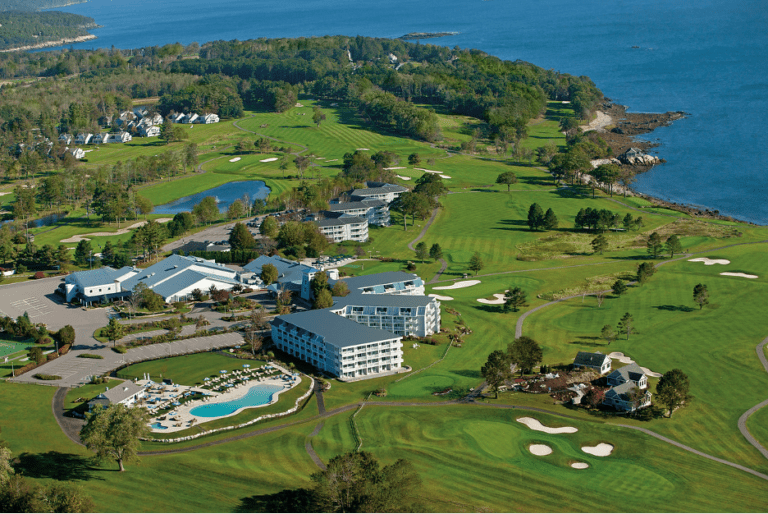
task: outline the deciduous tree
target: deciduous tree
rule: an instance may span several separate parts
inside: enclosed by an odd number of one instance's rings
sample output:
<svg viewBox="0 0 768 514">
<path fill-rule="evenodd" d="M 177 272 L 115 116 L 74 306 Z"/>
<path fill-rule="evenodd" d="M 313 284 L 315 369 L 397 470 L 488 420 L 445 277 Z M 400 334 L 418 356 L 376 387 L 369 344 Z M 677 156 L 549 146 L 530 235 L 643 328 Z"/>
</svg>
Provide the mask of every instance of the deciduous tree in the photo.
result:
<svg viewBox="0 0 768 514">
<path fill-rule="evenodd" d="M 498 392 L 499 388 L 507 380 L 511 379 L 511 370 L 509 358 L 504 352 L 497 350 L 490 354 L 486 363 L 481 369 L 481 373 L 489 387 L 495 392 L 496 399 L 498 397 Z"/>
<path fill-rule="evenodd" d="M 705 284 L 699 283 L 694 287 L 693 294 L 693 298 L 696 303 L 700 306 L 700 311 L 704 306 L 709 304 L 709 294 L 707 286 Z"/>
<path fill-rule="evenodd" d="M 509 362 L 517 364 L 520 370 L 520 376 L 522 377 L 523 373 L 530 370 L 543 359 L 543 352 L 539 344 L 531 338 L 526 336 L 521 336 L 508 346 L 507 353 Z"/>
<path fill-rule="evenodd" d="M 96 460 L 112 459 L 116 461 L 121 472 L 125 471 L 124 462 L 136 461 L 140 444 L 140 438 L 149 436 L 149 415 L 145 409 L 128 407 L 122 404 L 114 404 L 104 408 L 97 408 L 94 412 L 87 414 L 85 425 L 80 432 L 80 438 L 87 448 L 96 452 Z"/>
<path fill-rule="evenodd" d="M 426 243 L 422 241 L 417 244 L 415 248 L 416 258 L 420 259 L 422 263 L 423 263 L 428 254 L 428 251 Z"/>
<path fill-rule="evenodd" d="M 276 218 L 273 216 L 267 216 L 260 225 L 259 230 L 260 234 L 273 239 L 276 238 L 279 230 L 278 224 Z"/>
<path fill-rule="evenodd" d="M 662 404 L 666 406 L 669 412 L 668 417 L 672 417 L 673 411 L 677 408 L 689 402 L 692 398 L 689 394 L 690 385 L 687 375 L 679 369 L 675 368 L 665 373 L 659 381 L 656 387 L 656 397 Z"/>
<path fill-rule="evenodd" d="M 610 345 L 612 341 L 617 337 L 611 325 L 605 324 L 601 331 L 601 337 L 607 341 L 608 345 Z"/>
<path fill-rule="evenodd" d="M 102 335 L 112 342 L 114 347 L 116 345 L 116 341 L 122 338 L 125 334 L 125 327 L 115 318 L 111 318 L 108 324 L 102 332 Z"/>
<path fill-rule="evenodd" d="M 267 285 L 269 285 L 276 281 L 278 277 L 278 271 L 276 267 L 272 264 L 265 264 L 262 268 L 260 276 L 261 280 Z"/>
<path fill-rule="evenodd" d="M 502 184 L 507 185 L 509 193 L 511 185 L 517 183 L 517 178 L 515 173 L 511 171 L 507 171 L 502 173 L 497 177 L 496 182 L 498 184 Z"/>
</svg>

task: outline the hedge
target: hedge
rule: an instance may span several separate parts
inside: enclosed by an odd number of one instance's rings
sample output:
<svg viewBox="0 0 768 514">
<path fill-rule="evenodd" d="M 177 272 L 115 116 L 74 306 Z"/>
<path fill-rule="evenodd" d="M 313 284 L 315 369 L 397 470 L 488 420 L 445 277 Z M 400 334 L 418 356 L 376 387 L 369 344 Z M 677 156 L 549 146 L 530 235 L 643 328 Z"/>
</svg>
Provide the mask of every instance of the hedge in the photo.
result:
<svg viewBox="0 0 768 514">
<path fill-rule="evenodd" d="M 40 380 L 59 380 L 62 378 L 61 377 L 57 375 L 53 375 L 41 374 L 39 373 L 34 375 L 34 377 Z"/>
</svg>

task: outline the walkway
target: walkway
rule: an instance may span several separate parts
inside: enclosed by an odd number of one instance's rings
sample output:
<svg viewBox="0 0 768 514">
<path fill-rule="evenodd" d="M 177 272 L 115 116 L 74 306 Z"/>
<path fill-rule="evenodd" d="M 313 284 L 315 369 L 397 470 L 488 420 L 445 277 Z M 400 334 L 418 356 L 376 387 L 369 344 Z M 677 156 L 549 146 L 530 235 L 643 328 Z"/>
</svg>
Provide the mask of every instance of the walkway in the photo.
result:
<svg viewBox="0 0 768 514">
<path fill-rule="evenodd" d="M 764 457 L 768 459 L 768 450 L 752 436 L 747 427 L 747 420 L 756 411 L 768 405 L 768 400 L 766 400 L 746 411 L 739 419 L 738 422 L 738 428 L 750 444 L 752 444 L 757 450 L 761 452 Z M 766 359 L 764 348 L 768 342 L 768 336 L 763 341 L 756 346 L 756 352 L 758 357 L 766 372 L 768 373 L 768 359 Z"/>
<path fill-rule="evenodd" d="M 70 388 L 60 387 L 52 398 L 52 409 L 55 419 L 66 436 L 73 442 L 82 446 L 82 443 L 79 436 L 79 432 L 84 425 L 86 421 L 77 418 L 64 416 L 66 409 L 64 408 L 66 395 Z"/>
<path fill-rule="evenodd" d="M 438 209 L 434 209 L 429 219 L 416 238 L 409 242 L 407 246 L 410 250 L 415 251 L 415 246 L 425 235 L 427 231 L 435 220 L 438 213 Z M 438 260 L 441 262 L 441 268 L 434 277 L 426 283 L 430 284 L 438 281 L 440 277 L 447 267 L 447 263 L 442 257 Z"/>
</svg>

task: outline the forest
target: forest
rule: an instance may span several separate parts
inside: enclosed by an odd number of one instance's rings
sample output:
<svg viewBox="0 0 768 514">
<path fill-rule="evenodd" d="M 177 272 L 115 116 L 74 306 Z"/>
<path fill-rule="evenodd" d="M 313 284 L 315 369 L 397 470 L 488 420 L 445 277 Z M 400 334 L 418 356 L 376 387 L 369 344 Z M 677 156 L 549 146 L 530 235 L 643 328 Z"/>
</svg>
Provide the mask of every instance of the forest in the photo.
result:
<svg viewBox="0 0 768 514">
<path fill-rule="evenodd" d="M 50 9 L 87 2 L 87 0 L 0 0 L 0 12 L 7 11 L 36 11 L 44 9 Z"/>
<path fill-rule="evenodd" d="M 69 38 L 88 35 L 87 28 L 96 27 L 94 19 L 89 17 L 76 14 L 55 11 L 43 12 L 3 11 L 0 15 L 0 50 L 4 50 Z"/>
</svg>

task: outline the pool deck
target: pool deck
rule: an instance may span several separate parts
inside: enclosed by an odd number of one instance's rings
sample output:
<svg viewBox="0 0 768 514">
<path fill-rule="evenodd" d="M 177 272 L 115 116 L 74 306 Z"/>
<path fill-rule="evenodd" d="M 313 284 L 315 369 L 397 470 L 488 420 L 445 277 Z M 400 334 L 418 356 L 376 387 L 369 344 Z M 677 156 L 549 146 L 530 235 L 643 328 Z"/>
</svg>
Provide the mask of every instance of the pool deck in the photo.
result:
<svg viewBox="0 0 768 514">
<path fill-rule="evenodd" d="M 246 379 L 245 383 L 238 384 L 223 392 L 208 391 L 200 387 L 193 387 L 180 385 L 166 386 L 162 393 L 157 393 L 157 387 L 151 389 L 151 396 L 161 396 L 166 402 L 176 399 L 169 394 L 174 394 L 179 397 L 188 391 L 208 393 L 210 395 L 200 399 L 189 401 L 171 411 L 173 415 L 165 414 L 165 420 L 161 420 L 156 416 L 152 415 L 151 423 L 159 422 L 165 429 L 152 429 L 153 433 L 161 433 L 166 434 L 181 431 L 206 422 L 233 416 L 246 409 L 255 409 L 272 404 L 277 402 L 281 393 L 291 389 L 301 383 L 302 377 L 298 376 L 295 380 L 285 380 L 281 377 L 287 375 L 291 377 L 292 373 L 280 366 L 270 363 L 272 367 L 281 373 L 277 376 L 268 378 L 248 376 L 242 373 L 235 377 L 231 374 L 226 378 L 235 379 Z M 210 417 L 196 417 L 189 412 L 196 407 L 213 403 L 221 403 L 239 399 L 245 395 L 251 387 L 261 384 L 279 386 L 284 388 L 274 393 L 270 402 L 262 405 L 251 407 L 244 407 L 226 416 Z M 142 380 L 135 382 L 139 385 L 146 385 L 149 381 Z M 154 408 L 149 412 L 154 414 Z"/>
</svg>

